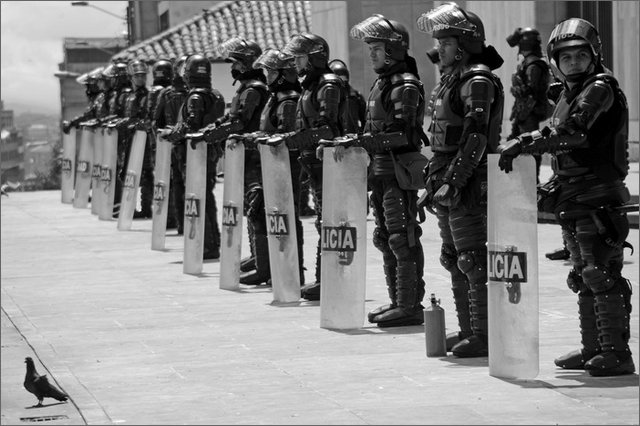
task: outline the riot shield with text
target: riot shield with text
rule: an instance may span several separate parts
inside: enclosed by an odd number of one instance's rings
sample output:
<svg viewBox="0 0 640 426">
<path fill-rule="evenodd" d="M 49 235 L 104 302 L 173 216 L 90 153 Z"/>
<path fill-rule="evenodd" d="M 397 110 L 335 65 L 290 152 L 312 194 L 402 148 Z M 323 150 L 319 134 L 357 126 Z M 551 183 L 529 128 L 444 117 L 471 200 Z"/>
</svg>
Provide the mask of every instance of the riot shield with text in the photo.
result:
<svg viewBox="0 0 640 426">
<path fill-rule="evenodd" d="M 536 175 L 535 162 L 532 156 L 524 155 L 516 158 L 513 163 L 513 171 L 507 174 L 498 168 L 499 154 L 488 154 L 488 233 L 488 320 L 489 374 L 495 377 L 517 379 L 531 379 L 537 377 L 539 370 L 539 336 L 537 216 L 536 195 Z"/>
<path fill-rule="evenodd" d="M 69 204 L 73 203 L 74 193 L 76 155 L 76 141 L 77 133 L 76 128 L 71 128 L 68 135 L 63 133 L 63 151 L 61 167 L 61 199 L 62 203 Z"/>
<path fill-rule="evenodd" d="M 241 250 L 241 242 L 243 222 L 244 178 L 244 164 L 245 152 L 244 143 L 227 140 L 225 149 L 224 162 L 224 179 L 223 200 L 220 262 L 220 288 L 228 290 L 239 290 L 239 285 Z"/>
<path fill-rule="evenodd" d="M 320 315 L 320 327 L 330 329 L 352 329 L 362 327 L 365 313 L 366 253 L 367 169 L 369 157 L 366 151 L 359 147 L 347 148 L 341 161 L 335 161 L 333 154 L 335 148 L 325 146 L 323 157 L 322 241 Z"/>
<path fill-rule="evenodd" d="M 93 157 L 93 132 L 87 128 L 81 128 L 80 133 L 80 144 L 76 168 L 76 175 L 73 205 L 74 208 L 87 208 L 89 203 L 89 195 L 91 184 L 91 176 Z"/>
<path fill-rule="evenodd" d="M 286 145 L 270 146 L 263 144 L 259 144 L 258 149 L 260 153 L 266 218 L 268 238 L 269 257 L 273 295 L 273 301 L 285 303 L 294 302 L 300 300 L 300 279 L 296 229 L 294 209 L 294 199 L 291 176 L 291 171 L 289 151 Z"/>
<path fill-rule="evenodd" d="M 154 171 L 154 187 L 152 209 L 152 227 L 151 250 L 165 250 L 165 245 L 167 222 L 169 197 L 171 156 L 172 144 L 159 136 L 156 136 L 156 151 Z"/>
<path fill-rule="evenodd" d="M 128 163 L 126 166 L 126 173 L 123 185 L 121 199 L 121 207 L 119 215 L 117 228 L 122 231 L 131 230 L 133 218 L 135 212 L 138 200 L 138 191 L 147 134 L 144 130 L 136 130 L 131 144 Z"/>
<path fill-rule="evenodd" d="M 114 129 L 103 129 L 103 145 L 101 171 L 101 185 L 103 193 L 102 197 L 102 205 L 100 209 L 99 216 L 100 220 L 113 220 L 113 210 L 115 199 L 116 173 L 117 161 L 117 151 L 118 131 Z"/>
<path fill-rule="evenodd" d="M 98 129 L 92 129 L 93 133 L 93 162 L 91 176 L 91 213 L 97 216 L 103 203 L 102 198 L 103 192 L 101 182 L 101 170 L 103 146 L 103 133 L 101 129 L 97 128 Z"/>
<path fill-rule="evenodd" d="M 191 139 L 185 141 L 187 148 L 184 215 L 184 240 L 183 263 L 183 274 L 201 274 L 203 267 L 204 235 L 205 223 L 206 193 L 207 151 L 207 143 L 197 143 L 195 150 L 191 145 Z"/>
</svg>

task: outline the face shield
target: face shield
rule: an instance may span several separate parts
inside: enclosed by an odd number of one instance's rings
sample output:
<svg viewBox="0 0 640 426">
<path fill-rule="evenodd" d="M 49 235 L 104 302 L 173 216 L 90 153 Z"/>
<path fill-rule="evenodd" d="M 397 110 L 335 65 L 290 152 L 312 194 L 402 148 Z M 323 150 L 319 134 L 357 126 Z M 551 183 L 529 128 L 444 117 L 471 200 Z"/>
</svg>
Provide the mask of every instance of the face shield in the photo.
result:
<svg viewBox="0 0 640 426">
<path fill-rule="evenodd" d="M 401 32 L 397 31 L 389 21 L 384 16 L 376 14 L 368 18 L 351 28 L 350 33 L 351 38 L 365 42 L 374 41 L 381 41 L 387 43 L 404 43 L 408 44 L 406 38 Z M 408 45 L 404 47 L 408 49 Z"/>
<path fill-rule="evenodd" d="M 257 69 L 261 68 L 267 70 L 293 69 L 294 66 L 290 59 L 287 59 L 283 53 L 276 49 L 267 49 L 253 64 L 253 68 Z"/>
<path fill-rule="evenodd" d="M 432 34 L 436 38 L 439 32 L 443 32 L 452 33 L 449 35 L 471 35 L 477 30 L 476 25 L 470 22 L 465 12 L 454 3 L 446 3 L 420 16 L 417 21 L 417 27 L 422 32 Z"/>
<path fill-rule="evenodd" d="M 324 47 L 319 43 L 308 37 L 303 34 L 298 34 L 293 36 L 291 40 L 286 44 L 282 51 L 286 57 L 291 58 L 298 56 L 305 55 L 310 55 L 316 53 L 320 53 L 324 51 Z"/>
<path fill-rule="evenodd" d="M 246 56 L 246 52 L 247 44 L 244 39 L 238 37 L 234 37 L 224 42 L 217 47 L 217 52 L 219 56 L 223 58 L 227 62 L 234 62 L 238 61 L 238 57 L 242 57 Z"/>
</svg>

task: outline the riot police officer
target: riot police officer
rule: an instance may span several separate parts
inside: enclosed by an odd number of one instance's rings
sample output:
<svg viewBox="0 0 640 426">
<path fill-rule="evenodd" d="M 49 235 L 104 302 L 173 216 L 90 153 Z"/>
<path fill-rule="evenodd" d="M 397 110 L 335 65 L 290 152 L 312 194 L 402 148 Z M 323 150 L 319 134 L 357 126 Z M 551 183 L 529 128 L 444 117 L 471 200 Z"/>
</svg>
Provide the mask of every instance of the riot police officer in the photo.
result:
<svg viewBox="0 0 640 426">
<path fill-rule="evenodd" d="M 188 55 L 183 55 L 172 64 L 172 79 L 170 85 L 161 90 L 154 113 L 153 127 L 158 131 L 173 126 L 177 123 L 181 108 L 187 95 L 188 91 L 182 75 L 182 69 Z M 169 211 L 171 215 L 167 220 L 167 229 L 171 223 L 176 225 L 178 235 L 183 235 L 185 192 L 186 166 L 186 144 L 173 144 L 171 151 L 171 183 L 169 197 Z"/>
<path fill-rule="evenodd" d="M 269 91 L 269 97 L 262 111 L 260 122 L 259 131 L 242 136 L 245 142 L 274 134 L 290 132 L 295 129 L 295 112 L 301 89 L 293 64 L 278 49 L 267 49 L 253 64 L 254 69 L 263 69 L 266 74 L 266 80 Z M 261 178 L 259 187 L 255 186 L 247 214 L 253 228 L 254 256 L 254 270 L 248 270 L 240 275 L 240 282 L 246 284 L 260 284 L 266 278 L 271 276 L 269 258 L 266 217 Z M 303 229 L 299 214 L 298 203 L 300 165 L 297 160 L 299 154 L 297 150 L 289 150 L 291 170 L 294 207 L 294 218 L 297 236 L 299 271 L 302 283 L 304 282 L 303 261 Z"/>
<path fill-rule="evenodd" d="M 185 135 L 189 133 L 196 133 L 202 128 L 220 118 L 224 113 L 225 104 L 223 96 L 216 90 L 211 88 L 211 64 L 207 58 L 199 54 L 189 55 L 184 64 L 184 80 L 189 90 L 186 98 L 180 110 L 180 116 L 176 124 L 168 130 L 162 131 L 161 135 L 173 143 L 185 144 Z M 218 259 L 220 255 L 220 231 L 217 219 L 217 207 L 214 192 L 216 180 L 216 166 L 219 154 L 213 149 L 207 149 L 205 219 L 203 259 Z"/>
<path fill-rule="evenodd" d="M 98 82 L 102 77 L 102 72 L 104 68 L 100 67 L 78 78 L 77 81 L 81 84 L 85 85 L 85 93 L 87 97 L 88 106 L 81 114 L 73 118 L 72 120 L 63 122 L 63 132 L 68 134 L 72 127 L 77 127 L 79 123 L 88 120 L 97 118 L 97 111 L 101 104 L 102 98 L 98 98 L 103 91 Z"/>
<path fill-rule="evenodd" d="M 571 255 L 572 268 L 567 279 L 568 287 L 577 294 L 582 348 L 555 359 L 555 364 L 562 369 L 584 369 L 594 376 L 608 376 L 634 373 L 635 368 L 628 342 L 630 337 L 631 283 L 622 275 L 625 240 L 630 229 L 626 213 L 618 207 L 630 201 L 630 194 L 623 181 L 628 172 L 628 109 L 626 99 L 615 78 L 602 65 L 602 44 L 597 29 L 588 21 L 578 18 L 571 18 L 558 23 L 552 32 L 547 45 L 548 56 L 556 65 L 564 82 L 564 88 L 551 119 L 551 127 L 521 134 L 500 147 L 500 168 L 507 172 L 511 171 L 513 158 L 520 154 L 549 153 L 554 156 L 559 187 L 549 201 L 562 228 L 563 236 Z"/>
<path fill-rule="evenodd" d="M 486 46 L 483 23 L 476 14 L 464 10 L 454 3 L 446 3 L 422 15 L 418 20 L 418 30 L 431 34 L 437 40 L 440 61 L 441 79 L 433 93 L 432 121 L 429 130 L 431 134 L 431 148 L 434 154 L 425 170 L 426 188 L 424 202 L 437 216 L 442 242 L 440 262 L 451 274 L 452 287 L 460 331 L 448 336 L 448 345 L 456 357 L 486 356 L 488 352 L 487 280 L 486 184 L 487 180 L 486 153 L 495 151 L 500 139 L 504 95 L 500 80 L 491 71 L 502 65 L 503 60 L 492 46 Z"/>
<path fill-rule="evenodd" d="M 508 140 L 522 133 L 538 130 L 540 123 L 549 117 L 551 112 L 551 105 L 547 97 L 550 80 L 550 72 L 548 63 L 543 57 L 541 49 L 541 38 L 539 32 L 535 29 L 530 27 L 520 28 L 515 29 L 513 33 L 507 37 L 507 43 L 512 47 L 518 47 L 518 55 L 520 59 L 516 71 L 512 76 L 511 94 L 515 97 L 510 118 L 512 128 Z M 542 156 L 537 154 L 533 156 L 536 163 L 536 174 L 539 184 L 539 174 Z"/>
<path fill-rule="evenodd" d="M 421 303 L 426 290 L 423 278 L 424 256 L 420 241 L 421 229 L 416 219 L 418 198 L 416 189 L 407 188 L 399 182 L 394 165 L 400 155 L 413 153 L 413 157 L 420 156 L 422 142 L 426 140 L 422 132 L 425 103 L 424 89 L 420 81 L 415 59 L 408 54 L 409 44 L 409 34 L 403 24 L 380 15 L 373 15 L 355 26 L 350 31 L 351 37 L 368 44 L 371 63 L 378 77 L 371 90 L 367 104 L 365 131 L 372 143 L 381 142 L 392 143 L 394 147 L 373 154 L 369 169 L 369 187 L 372 191 L 371 203 L 376 225 L 373 235 L 373 245 L 382 252 L 384 273 L 390 299 L 390 303 L 377 308 L 368 314 L 368 320 L 381 328 L 423 324 L 423 307 Z"/>
<path fill-rule="evenodd" d="M 346 97 L 346 92 L 342 80 L 332 72 L 328 65 L 329 57 L 329 47 L 325 39 L 316 34 L 302 33 L 293 36 L 283 49 L 284 54 L 293 59 L 298 76 L 302 78 L 301 83 L 303 90 L 297 106 L 296 117 L 296 131 L 285 138 L 289 147 L 296 145 L 301 146 L 299 161 L 309 178 L 316 214 L 315 226 L 320 238 L 322 214 L 322 163 L 315 155 L 315 146 L 320 139 L 330 139 L 344 134 L 341 117 Z M 302 287 L 301 292 L 302 297 L 308 300 L 320 300 L 321 260 L 321 241 L 318 237 L 316 256 L 315 282 Z"/>
<path fill-rule="evenodd" d="M 231 76 L 240 83 L 232 100 L 228 114 L 218 122 L 203 131 L 206 142 L 215 144 L 217 150 L 223 151 L 226 139 L 232 134 L 253 132 L 259 129 L 261 112 L 268 99 L 268 90 L 264 73 L 262 69 L 253 69 L 253 63 L 262 53 L 260 46 L 254 41 L 238 37 L 234 37 L 226 41 L 219 46 L 218 51 L 225 61 L 231 63 Z M 256 250 L 262 250 L 262 258 L 268 259 L 268 249 L 265 240 L 264 245 L 260 235 L 257 247 L 255 236 L 255 227 L 261 225 L 256 223 L 260 217 L 258 205 L 260 203 L 262 190 L 259 152 L 253 148 L 245 151 L 244 176 L 244 215 L 251 211 L 258 214 L 251 217 L 247 216 L 247 227 L 251 253 L 253 259 L 252 266 L 256 266 L 255 262 Z M 239 283 L 254 285 L 266 282 L 271 277 L 267 268 L 256 269 L 256 274 L 243 274 Z M 242 272 L 250 272 L 251 268 L 246 267 L 248 258 L 241 266 Z M 268 262 L 261 266 L 268 266 Z"/>
<path fill-rule="evenodd" d="M 350 74 L 346 64 L 341 59 L 335 59 L 329 62 L 329 67 L 333 73 L 339 76 L 342 80 L 347 91 L 346 104 L 343 113 L 343 118 L 342 125 L 345 133 L 357 133 L 363 130 L 365 122 L 366 106 L 366 102 L 363 95 L 349 84 Z"/>
<path fill-rule="evenodd" d="M 147 131 L 147 135 L 140 179 L 141 210 L 134 212 L 134 218 L 152 218 L 153 189 L 154 179 L 153 175 L 155 155 L 155 129 L 152 128 L 152 123 L 159 96 L 162 89 L 170 84 L 172 75 L 172 65 L 168 60 L 160 59 L 153 64 L 152 71 L 153 85 L 148 91 L 146 111 L 147 115 L 144 122 L 144 126 Z"/>
</svg>

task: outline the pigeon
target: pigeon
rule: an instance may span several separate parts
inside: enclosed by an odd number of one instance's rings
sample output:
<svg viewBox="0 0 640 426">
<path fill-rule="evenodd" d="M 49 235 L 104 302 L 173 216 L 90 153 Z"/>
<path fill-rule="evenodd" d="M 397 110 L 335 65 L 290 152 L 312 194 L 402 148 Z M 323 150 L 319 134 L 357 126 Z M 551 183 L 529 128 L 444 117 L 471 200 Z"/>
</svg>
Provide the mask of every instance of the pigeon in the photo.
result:
<svg viewBox="0 0 640 426">
<path fill-rule="evenodd" d="M 53 385 L 49 383 L 46 375 L 39 375 L 35 368 L 34 362 L 31 357 L 25 357 L 26 369 L 26 373 L 24 383 L 26 390 L 35 395 L 39 401 L 36 407 L 42 406 L 42 402 L 45 397 L 53 398 L 59 401 L 67 401 L 68 396 Z"/>
</svg>

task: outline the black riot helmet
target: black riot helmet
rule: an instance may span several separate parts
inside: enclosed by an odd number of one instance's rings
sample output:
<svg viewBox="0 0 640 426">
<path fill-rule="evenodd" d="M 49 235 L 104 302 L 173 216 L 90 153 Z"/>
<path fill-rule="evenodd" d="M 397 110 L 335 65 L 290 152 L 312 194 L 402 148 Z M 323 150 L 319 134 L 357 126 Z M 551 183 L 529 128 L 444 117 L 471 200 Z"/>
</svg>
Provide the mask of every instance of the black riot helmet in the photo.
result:
<svg viewBox="0 0 640 426">
<path fill-rule="evenodd" d="M 119 88 L 124 87 L 129 85 L 129 81 L 128 68 L 126 63 L 122 62 L 116 62 L 112 70 L 113 85 L 115 88 Z"/>
<path fill-rule="evenodd" d="M 328 44 L 325 39 L 316 34 L 308 33 L 301 33 L 293 36 L 285 46 L 282 51 L 286 56 L 291 58 L 303 55 L 307 55 L 309 59 L 309 63 L 311 67 L 321 69 L 326 67 L 330 53 Z"/>
<path fill-rule="evenodd" d="M 140 74 L 146 75 L 148 72 L 148 66 L 144 61 L 140 60 L 135 60 L 128 65 L 128 72 L 129 76 L 132 76 Z"/>
<path fill-rule="evenodd" d="M 342 78 L 344 81 L 349 82 L 350 74 L 347 66 L 342 60 L 338 59 L 333 59 L 335 60 L 330 61 L 328 65 L 332 72 Z"/>
<path fill-rule="evenodd" d="M 187 85 L 191 88 L 211 88 L 211 65 L 209 61 L 205 56 L 199 54 L 189 55 L 184 66 L 184 78 Z"/>
<path fill-rule="evenodd" d="M 388 57 L 395 60 L 400 61 L 404 60 L 409 47 L 409 34 L 404 25 L 394 20 L 388 19 L 379 14 L 375 14 L 351 28 L 350 32 L 350 36 L 355 39 L 368 43 L 374 41 L 380 41 L 385 43 L 385 50 Z"/>
<path fill-rule="evenodd" d="M 253 64 L 262 53 L 262 49 L 260 47 L 255 41 L 249 40 L 239 37 L 234 37 L 221 44 L 217 49 L 219 55 L 227 62 L 239 62 L 243 64 L 247 70 L 252 69 Z"/>
<path fill-rule="evenodd" d="M 550 61 L 552 59 L 557 63 L 557 57 L 560 50 L 567 47 L 588 47 L 593 56 L 595 62 L 599 65 L 601 62 L 601 49 L 602 45 L 600 37 L 596 28 L 589 22 L 580 18 L 569 18 L 557 24 L 550 36 L 547 46 L 547 55 Z"/>
<path fill-rule="evenodd" d="M 273 83 L 277 84 L 281 84 L 286 81 L 292 83 L 297 81 L 297 76 L 293 62 L 290 57 L 283 54 L 279 49 L 269 48 L 264 51 L 253 64 L 253 69 L 263 69 L 266 71 L 278 71 L 278 76 Z"/>
<path fill-rule="evenodd" d="M 163 85 L 165 86 L 170 84 L 173 77 L 173 67 L 170 61 L 165 59 L 160 59 L 155 62 L 152 68 L 153 82 L 154 85 Z"/>
<path fill-rule="evenodd" d="M 514 47 L 518 46 L 520 52 L 527 51 L 531 51 L 541 57 L 541 37 L 539 31 L 530 27 L 523 28 L 519 27 L 514 30 L 514 32 L 507 37 L 506 40 L 510 47 Z"/>
<path fill-rule="evenodd" d="M 485 40 L 485 35 L 484 26 L 480 18 L 474 13 L 466 11 L 458 6 L 456 3 L 450 2 L 441 5 L 419 17 L 417 21 L 417 26 L 420 31 L 431 34 L 435 39 L 446 37 L 454 37 L 458 38 L 461 48 L 472 54 L 477 54 L 481 53 Z"/>
</svg>

